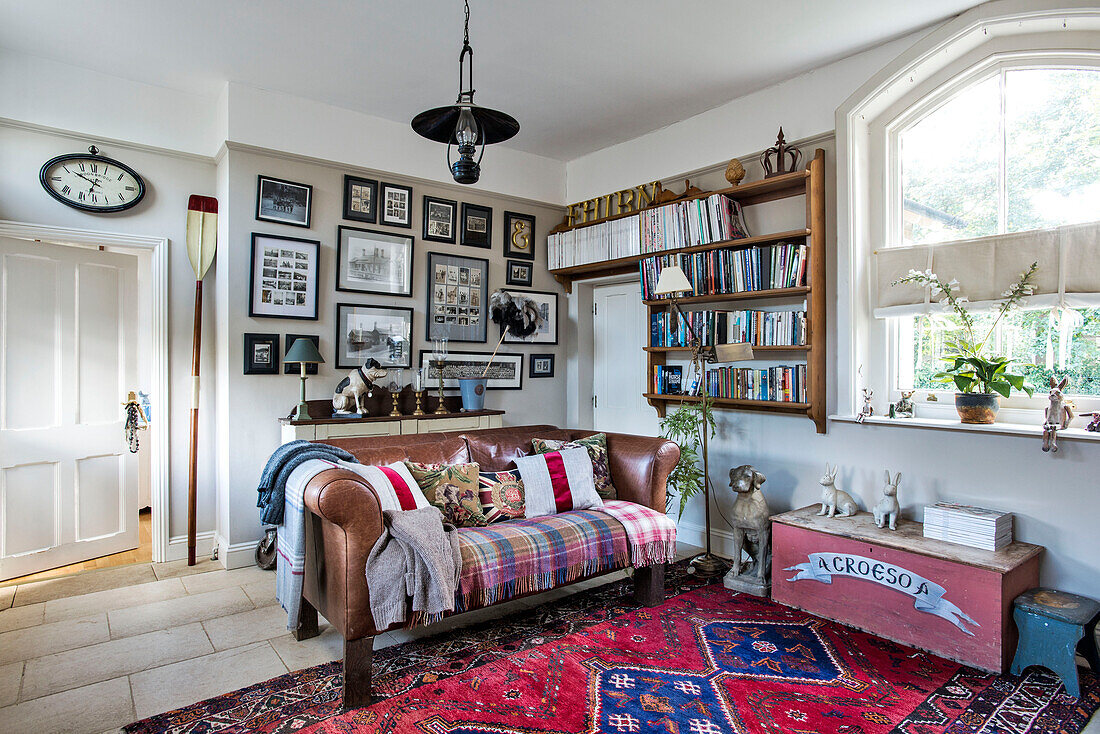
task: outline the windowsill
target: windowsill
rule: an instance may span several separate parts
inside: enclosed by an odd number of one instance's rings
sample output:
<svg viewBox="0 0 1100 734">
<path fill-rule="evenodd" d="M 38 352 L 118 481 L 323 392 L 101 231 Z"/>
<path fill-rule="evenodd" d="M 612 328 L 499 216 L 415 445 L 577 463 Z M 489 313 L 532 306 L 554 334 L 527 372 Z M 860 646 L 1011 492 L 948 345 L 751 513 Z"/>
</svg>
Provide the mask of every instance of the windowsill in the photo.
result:
<svg viewBox="0 0 1100 734">
<path fill-rule="evenodd" d="M 864 424 L 896 426 L 937 430 L 961 431 L 979 433 L 1036 437 L 1041 437 L 1044 432 L 1041 425 L 1000 422 L 986 425 L 964 424 L 957 420 L 921 417 L 913 418 L 891 418 L 883 416 L 872 416 L 864 419 Z M 1100 441 L 1100 432 L 1089 432 L 1081 428 L 1069 428 L 1058 431 L 1058 440 Z M 856 416 L 829 415 L 829 421 L 858 423 Z"/>
</svg>

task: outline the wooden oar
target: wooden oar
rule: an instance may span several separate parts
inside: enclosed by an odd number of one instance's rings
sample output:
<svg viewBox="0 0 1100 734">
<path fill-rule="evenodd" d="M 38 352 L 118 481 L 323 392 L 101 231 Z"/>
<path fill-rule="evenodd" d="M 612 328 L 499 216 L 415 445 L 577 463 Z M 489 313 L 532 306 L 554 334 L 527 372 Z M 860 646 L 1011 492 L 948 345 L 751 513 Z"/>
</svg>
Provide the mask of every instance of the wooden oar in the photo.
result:
<svg viewBox="0 0 1100 734">
<path fill-rule="evenodd" d="M 196 564 L 196 506 L 197 484 L 198 418 L 199 404 L 202 307 L 202 280 L 213 261 L 216 249 L 218 201 L 212 197 L 191 194 L 188 205 L 186 233 L 187 253 L 196 276 L 196 286 L 193 337 L 192 382 L 192 398 L 190 430 L 188 504 L 188 567 Z"/>
</svg>

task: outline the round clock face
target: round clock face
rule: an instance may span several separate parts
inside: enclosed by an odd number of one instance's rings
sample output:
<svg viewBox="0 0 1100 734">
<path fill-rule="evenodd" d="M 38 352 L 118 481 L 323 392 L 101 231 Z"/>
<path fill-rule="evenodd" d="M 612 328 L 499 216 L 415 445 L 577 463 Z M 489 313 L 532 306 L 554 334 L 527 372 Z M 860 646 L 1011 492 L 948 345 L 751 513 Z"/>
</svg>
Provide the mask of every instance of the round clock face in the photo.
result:
<svg viewBox="0 0 1100 734">
<path fill-rule="evenodd" d="M 134 170 L 119 162 L 99 155 L 83 154 L 70 154 L 56 157 L 47 162 L 40 171 L 40 182 L 48 193 L 62 203 L 84 211 L 105 213 L 122 211 L 139 203 L 145 194 L 145 183 Z"/>
</svg>

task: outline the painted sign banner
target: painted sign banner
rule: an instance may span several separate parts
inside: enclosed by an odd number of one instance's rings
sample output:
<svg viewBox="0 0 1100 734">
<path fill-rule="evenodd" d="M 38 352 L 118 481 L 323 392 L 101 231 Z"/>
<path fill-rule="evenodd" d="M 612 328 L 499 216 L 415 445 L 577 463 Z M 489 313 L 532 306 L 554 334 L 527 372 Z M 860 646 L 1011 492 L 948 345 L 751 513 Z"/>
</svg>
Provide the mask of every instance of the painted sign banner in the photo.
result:
<svg viewBox="0 0 1100 734">
<path fill-rule="evenodd" d="M 913 572 L 896 565 L 852 554 L 823 552 L 807 554 L 808 562 L 794 565 L 783 570 L 799 572 L 788 581 L 812 580 L 831 585 L 834 574 L 871 581 L 912 597 L 916 609 L 942 618 L 950 622 L 967 635 L 974 635 L 962 622 L 977 626 L 981 626 L 951 602 L 943 598 L 946 592 L 944 587 Z"/>
</svg>

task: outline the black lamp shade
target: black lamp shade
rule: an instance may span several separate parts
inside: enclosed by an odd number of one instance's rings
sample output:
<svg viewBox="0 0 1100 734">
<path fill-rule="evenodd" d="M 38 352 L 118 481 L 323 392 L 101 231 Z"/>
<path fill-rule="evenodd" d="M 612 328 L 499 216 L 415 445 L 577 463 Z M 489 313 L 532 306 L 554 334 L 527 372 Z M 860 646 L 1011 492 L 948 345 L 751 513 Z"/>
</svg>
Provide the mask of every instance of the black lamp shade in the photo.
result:
<svg viewBox="0 0 1100 734">
<path fill-rule="evenodd" d="M 417 115 L 411 122 L 412 128 L 420 135 L 433 141 L 445 144 L 458 144 L 455 135 L 460 113 L 463 107 L 468 107 L 475 119 L 479 132 L 478 144 L 494 144 L 508 140 L 517 134 L 520 127 L 518 122 L 506 113 L 474 105 L 454 105 L 428 110 Z"/>
</svg>

